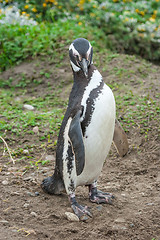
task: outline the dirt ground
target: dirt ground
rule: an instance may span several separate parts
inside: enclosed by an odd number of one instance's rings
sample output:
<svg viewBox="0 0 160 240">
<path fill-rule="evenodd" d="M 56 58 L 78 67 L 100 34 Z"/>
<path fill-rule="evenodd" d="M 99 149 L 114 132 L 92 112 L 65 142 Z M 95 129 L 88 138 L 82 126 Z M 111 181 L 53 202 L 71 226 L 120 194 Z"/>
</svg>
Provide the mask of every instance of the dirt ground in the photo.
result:
<svg viewBox="0 0 160 240">
<path fill-rule="evenodd" d="M 41 190 L 40 185 L 43 178 L 53 173 L 55 161 L 55 152 L 50 149 L 45 154 L 50 155 L 53 161 L 45 166 L 40 166 L 36 169 L 30 168 L 25 174 L 21 174 L 25 164 L 23 161 L 8 165 L 6 160 L 0 152 L 0 164 L 1 168 L 0 177 L 0 240 L 16 240 L 20 239 L 39 240 L 47 239 L 52 240 L 57 240 L 61 239 L 74 240 L 110 239 L 119 240 L 151 240 L 153 239 L 160 240 L 160 156 L 159 141 L 157 135 L 157 129 L 155 129 L 153 124 L 153 130 L 149 134 L 146 142 L 144 136 L 140 134 L 138 128 L 132 127 L 127 134 L 130 147 L 128 154 L 123 159 L 118 156 L 113 146 L 110 153 L 105 162 L 102 173 L 99 179 L 99 189 L 113 193 L 116 197 L 112 205 L 96 205 L 88 201 L 88 189 L 85 187 L 79 187 L 76 192 L 78 202 L 82 204 L 90 207 L 94 217 L 87 222 L 72 222 L 67 220 L 65 216 L 65 211 L 72 212 L 66 194 L 59 196 L 51 196 L 46 194 Z M 153 95 L 157 90 L 160 73 L 155 71 L 147 77 L 146 84 L 144 81 L 144 90 L 152 83 L 152 89 Z M 26 66 L 23 64 L 2 74 L 6 79 L 8 75 L 13 76 L 22 70 L 27 72 L 31 65 L 27 63 Z M 70 68 L 66 73 L 61 70 L 60 74 L 64 79 L 70 77 L 72 78 Z M 31 138 L 26 134 L 23 140 L 26 138 L 30 143 L 35 141 L 36 136 Z M 141 91 L 132 81 L 132 91 Z M 41 152 L 36 149 L 34 153 L 35 158 L 41 156 Z M 38 88 L 45 91 L 45 86 L 41 83 Z M 113 59 L 112 64 L 117 66 L 117 62 Z M 109 73 L 106 71 L 103 74 L 105 78 Z M 19 140 L 23 147 L 23 141 Z M 12 149 L 17 146 L 10 146 Z M 111 79 L 112 75 L 107 76 Z M 30 94 L 28 88 L 28 95 Z"/>
</svg>

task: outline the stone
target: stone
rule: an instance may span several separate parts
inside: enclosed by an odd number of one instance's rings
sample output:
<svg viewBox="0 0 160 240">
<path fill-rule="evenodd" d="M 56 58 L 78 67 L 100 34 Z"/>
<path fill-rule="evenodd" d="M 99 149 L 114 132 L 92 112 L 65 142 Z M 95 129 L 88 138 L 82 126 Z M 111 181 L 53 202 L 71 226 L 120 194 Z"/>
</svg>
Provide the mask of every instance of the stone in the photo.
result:
<svg viewBox="0 0 160 240">
<path fill-rule="evenodd" d="M 8 185 L 10 183 L 6 180 L 5 180 L 3 181 L 2 182 L 3 185 Z"/>
<path fill-rule="evenodd" d="M 12 197 L 13 196 L 17 195 L 15 196 L 20 196 L 20 193 L 18 192 L 11 192 Z"/>
<path fill-rule="evenodd" d="M 35 217 L 39 216 L 36 214 L 38 213 L 33 212 L 30 213 L 30 214 Z"/>
<path fill-rule="evenodd" d="M 3 225 L 8 225 L 10 223 L 6 220 L 0 220 L 0 223 L 5 224 Z"/>
<path fill-rule="evenodd" d="M 54 155 L 46 155 L 45 158 L 45 160 L 50 161 L 56 160 L 55 159 Z"/>
<path fill-rule="evenodd" d="M 29 203 L 25 203 L 23 206 L 24 208 L 28 208 L 29 207 Z"/>
<path fill-rule="evenodd" d="M 115 222 L 120 223 L 124 223 L 125 221 L 125 219 L 120 217 L 118 217 L 115 221 Z"/>
<path fill-rule="evenodd" d="M 26 149 L 24 149 L 23 152 L 25 154 L 29 154 L 29 151 Z"/>
<path fill-rule="evenodd" d="M 35 195 L 31 192 L 27 192 L 27 195 L 34 197 Z"/>
<path fill-rule="evenodd" d="M 32 111 L 34 110 L 34 107 L 33 106 L 28 104 L 25 104 L 23 105 L 24 109 Z"/>
<path fill-rule="evenodd" d="M 97 207 L 98 211 L 102 211 L 102 206 L 100 205 L 98 206 Z"/>
<path fill-rule="evenodd" d="M 136 226 L 132 223 L 131 222 L 130 227 L 133 227 Z"/>
<path fill-rule="evenodd" d="M 37 126 L 36 125 L 33 129 L 34 134 L 35 133 L 39 133 L 39 127 Z"/>
<path fill-rule="evenodd" d="M 65 212 L 65 214 L 66 218 L 70 221 L 73 221 L 78 222 L 79 220 L 79 218 L 73 213 L 69 212 Z"/>
</svg>

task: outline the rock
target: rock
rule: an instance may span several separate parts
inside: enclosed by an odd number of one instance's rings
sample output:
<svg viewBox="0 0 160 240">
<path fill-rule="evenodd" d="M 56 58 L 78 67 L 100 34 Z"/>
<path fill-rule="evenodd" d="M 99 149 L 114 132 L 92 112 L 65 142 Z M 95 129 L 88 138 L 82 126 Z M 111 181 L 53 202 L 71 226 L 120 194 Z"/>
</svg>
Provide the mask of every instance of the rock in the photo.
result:
<svg viewBox="0 0 160 240">
<path fill-rule="evenodd" d="M 121 193 L 121 196 L 126 197 L 126 194 L 125 193 Z"/>
<path fill-rule="evenodd" d="M 51 161 L 55 160 L 55 159 L 54 155 L 46 155 L 45 158 L 45 160 Z"/>
<path fill-rule="evenodd" d="M 29 207 L 29 203 L 25 203 L 23 206 L 24 208 L 28 208 Z"/>
<path fill-rule="evenodd" d="M 18 196 L 21 194 L 18 192 L 11 192 L 11 196 L 16 196 L 14 195 Z"/>
<path fill-rule="evenodd" d="M 30 214 L 35 217 L 39 216 L 36 214 L 38 213 L 33 212 L 30 213 Z"/>
<path fill-rule="evenodd" d="M 123 230 L 127 230 L 127 227 L 124 226 L 120 228 Z"/>
<path fill-rule="evenodd" d="M 5 224 L 3 225 L 8 225 L 10 223 L 6 220 L 0 220 L 0 223 Z"/>
<path fill-rule="evenodd" d="M 3 181 L 2 182 L 3 185 L 8 185 L 10 183 L 6 180 L 5 180 Z"/>
<path fill-rule="evenodd" d="M 101 206 L 97 206 L 98 211 L 102 211 L 102 206 L 100 205 Z"/>
<path fill-rule="evenodd" d="M 30 181 L 33 180 L 33 177 L 29 176 L 27 177 L 26 177 L 22 180 L 26 181 Z M 27 191 L 27 193 L 28 193 L 28 192 Z"/>
<path fill-rule="evenodd" d="M 124 223 L 125 221 L 125 219 L 120 217 L 116 219 L 115 222 L 120 223 Z"/>
<path fill-rule="evenodd" d="M 132 223 L 131 222 L 130 227 L 133 227 L 136 226 Z"/>
<path fill-rule="evenodd" d="M 19 170 L 17 167 L 9 167 L 8 170 L 10 172 L 15 172 Z"/>
<path fill-rule="evenodd" d="M 27 192 L 27 195 L 34 197 L 35 195 L 31 192 Z"/>
<path fill-rule="evenodd" d="M 29 154 L 29 151 L 26 149 L 24 149 L 23 152 L 25 154 Z"/>
<path fill-rule="evenodd" d="M 23 107 L 27 110 L 33 111 L 34 109 L 34 107 L 33 106 L 28 104 L 24 104 Z"/>
<path fill-rule="evenodd" d="M 35 192 L 35 196 L 39 196 L 39 192 Z"/>
<path fill-rule="evenodd" d="M 39 128 L 40 127 L 36 126 L 32 129 L 34 133 L 38 133 L 39 132 Z"/>
<path fill-rule="evenodd" d="M 78 222 L 79 220 L 79 218 L 74 214 L 70 212 L 65 212 L 65 214 L 66 218 L 70 221 L 74 221 Z"/>
<path fill-rule="evenodd" d="M 21 98 L 20 97 L 16 97 L 15 100 L 16 102 L 20 102 L 21 100 Z"/>
<path fill-rule="evenodd" d="M 146 205 L 151 206 L 155 204 L 152 202 L 150 203 L 146 203 Z"/>
</svg>

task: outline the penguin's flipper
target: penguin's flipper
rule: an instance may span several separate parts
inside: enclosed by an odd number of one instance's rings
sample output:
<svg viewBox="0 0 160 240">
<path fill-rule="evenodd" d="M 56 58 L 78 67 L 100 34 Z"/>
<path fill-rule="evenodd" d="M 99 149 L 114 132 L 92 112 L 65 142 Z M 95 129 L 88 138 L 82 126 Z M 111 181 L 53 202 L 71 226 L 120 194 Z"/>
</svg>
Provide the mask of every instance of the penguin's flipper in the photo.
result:
<svg viewBox="0 0 160 240">
<path fill-rule="evenodd" d="M 117 119 L 115 121 L 115 127 L 113 139 L 114 146 L 115 146 L 118 153 L 121 157 L 122 157 L 127 154 L 129 147 L 129 146 L 128 142 L 127 137 L 122 127 Z"/>
<path fill-rule="evenodd" d="M 69 135 L 72 145 L 73 150 L 75 155 L 76 164 L 76 168 L 77 176 L 81 174 L 83 170 L 85 162 L 85 153 L 83 139 L 82 131 L 80 122 L 81 112 L 82 111 L 78 111 L 77 113 L 72 120 L 70 126 L 69 131 Z"/>
</svg>

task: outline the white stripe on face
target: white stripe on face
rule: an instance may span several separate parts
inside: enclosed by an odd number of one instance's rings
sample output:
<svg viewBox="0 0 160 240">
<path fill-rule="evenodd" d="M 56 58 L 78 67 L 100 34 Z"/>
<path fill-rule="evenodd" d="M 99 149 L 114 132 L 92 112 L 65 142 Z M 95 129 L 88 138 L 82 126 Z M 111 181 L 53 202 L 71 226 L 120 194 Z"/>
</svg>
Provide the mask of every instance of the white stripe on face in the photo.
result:
<svg viewBox="0 0 160 240">
<path fill-rule="evenodd" d="M 79 53 L 75 48 L 73 44 L 74 43 L 72 43 L 69 48 L 69 50 L 72 50 L 73 54 L 73 55 L 77 56 L 76 55 L 80 57 L 80 54 Z"/>
<path fill-rule="evenodd" d="M 88 57 L 91 51 L 92 46 L 91 45 L 89 42 L 89 48 L 86 54 L 87 56 Z"/>
<path fill-rule="evenodd" d="M 71 65 L 74 71 L 77 72 L 81 69 L 78 67 L 70 60 Z"/>
</svg>

